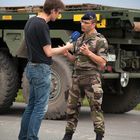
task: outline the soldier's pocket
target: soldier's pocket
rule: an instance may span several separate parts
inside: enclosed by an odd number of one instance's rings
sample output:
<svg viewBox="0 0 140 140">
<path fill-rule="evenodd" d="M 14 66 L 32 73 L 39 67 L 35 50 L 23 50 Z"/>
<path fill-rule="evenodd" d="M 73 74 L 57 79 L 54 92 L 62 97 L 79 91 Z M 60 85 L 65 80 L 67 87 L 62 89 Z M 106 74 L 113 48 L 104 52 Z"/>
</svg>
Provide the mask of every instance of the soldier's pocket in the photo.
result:
<svg viewBox="0 0 140 140">
<path fill-rule="evenodd" d="M 101 85 L 102 84 L 96 84 L 92 85 L 92 86 L 94 93 L 101 93 L 102 95 L 103 91 Z"/>
<path fill-rule="evenodd" d="M 95 100 L 99 103 L 101 104 L 102 102 L 103 92 L 102 88 L 100 84 L 94 84 L 96 85 L 92 85 L 92 86 L 94 93 L 94 100 Z"/>
</svg>

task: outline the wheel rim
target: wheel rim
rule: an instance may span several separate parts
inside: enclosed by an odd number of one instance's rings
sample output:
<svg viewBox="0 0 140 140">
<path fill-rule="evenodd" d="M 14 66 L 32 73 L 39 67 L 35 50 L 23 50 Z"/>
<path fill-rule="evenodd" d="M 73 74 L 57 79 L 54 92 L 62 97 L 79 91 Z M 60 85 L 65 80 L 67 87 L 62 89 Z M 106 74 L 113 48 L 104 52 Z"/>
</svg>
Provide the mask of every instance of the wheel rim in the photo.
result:
<svg viewBox="0 0 140 140">
<path fill-rule="evenodd" d="M 122 87 L 126 87 L 128 85 L 129 79 L 129 74 L 125 72 L 121 73 L 121 75 L 120 82 Z"/>
<path fill-rule="evenodd" d="M 61 79 L 59 75 L 56 71 L 52 69 L 51 77 L 52 75 L 51 84 L 51 90 L 49 100 L 52 101 L 56 99 L 59 95 L 61 90 Z"/>
</svg>

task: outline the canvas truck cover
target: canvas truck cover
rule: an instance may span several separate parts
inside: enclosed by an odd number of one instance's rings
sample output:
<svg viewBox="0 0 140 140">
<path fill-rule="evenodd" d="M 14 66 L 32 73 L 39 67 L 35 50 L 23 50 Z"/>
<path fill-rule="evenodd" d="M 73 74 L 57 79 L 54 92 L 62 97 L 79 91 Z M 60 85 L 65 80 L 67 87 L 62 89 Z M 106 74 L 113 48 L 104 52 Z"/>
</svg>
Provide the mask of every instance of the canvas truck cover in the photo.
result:
<svg viewBox="0 0 140 140">
<path fill-rule="evenodd" d="M 61 0 L 63 1 L 65 5 L 69 5 L 84 4 L 95 4 L 107 6 L 118 7 L 123 8 L 136 9 L 140 9 L 140 0 L 120 0 L 116 1 L 112 0 L 85 0 L 87 1 L 83 0 Z M 43 5 L 45 0 L 21 0 L 23 1 L 19 0 L 0 0 L 0 7 L 21 7 L 36 6 L 41 6 Z"/>
</svg>

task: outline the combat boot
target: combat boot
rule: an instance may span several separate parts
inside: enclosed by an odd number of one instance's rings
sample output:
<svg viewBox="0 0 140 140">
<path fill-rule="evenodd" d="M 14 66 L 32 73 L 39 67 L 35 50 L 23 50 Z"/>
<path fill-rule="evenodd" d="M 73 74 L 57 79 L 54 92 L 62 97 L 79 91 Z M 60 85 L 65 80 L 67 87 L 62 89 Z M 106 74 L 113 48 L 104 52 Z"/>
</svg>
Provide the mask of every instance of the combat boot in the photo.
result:
<svg viewBox="0 0 140 140">
<path fill-rule="evenodd" d="M 72 140 L 73 132 L 66 132 L 62 140 Z"/>
<path fill-rule="evenodd" d="M 102 140 L 103 139 L 103 135 L 101 134 L 96 134 L 96 140 Z"/>
</svg>

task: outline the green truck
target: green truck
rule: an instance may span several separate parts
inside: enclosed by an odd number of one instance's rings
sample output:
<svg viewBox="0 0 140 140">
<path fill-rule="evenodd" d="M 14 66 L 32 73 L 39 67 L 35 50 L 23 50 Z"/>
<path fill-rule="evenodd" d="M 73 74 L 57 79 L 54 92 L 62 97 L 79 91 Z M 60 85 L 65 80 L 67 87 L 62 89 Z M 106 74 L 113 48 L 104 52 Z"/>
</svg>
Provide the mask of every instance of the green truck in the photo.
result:
<svg viewBox="0 0 140 140">
<path fill-rule="evenodd" d="M 80 31 L 80 19 L 83 14 L 87 11 L 95 11 L 97 18 L 97 30 L 101 33 L 107 38 L 109 45 L 108 61 L 107 65 L 102 74 L 103 86 L 104 91 L 103 102 L 102 107 L 104 112 L 111 113 L 123 113 L 132 110 L 140 101 L 140 10 L 125 9 L 119 8 L 105 7 L 100 5 L 88 4 L 81 4 L 77 5 L 67 5 L 65 11 L 61 14 L 56 22 L 50 22 L 49 24 L 51 31 L 52 46 L 55 47 L 62 45 L 68 41 L 70 36 L 73 31 Z M 0 113 L 4 112 L 9 109 L 14 101 L 16 96 L 19 89 L 22 89 L 23 96 L 25 97 L 26 102 L 28 102 L 29 90 L 29 85 L 24 72 L 25 67 L 27 63 L 27 55 L 25 43 L 24 38 L 24 27 L 28 19 L 40 13 L 43 8 L 40 6 L 28 7 L 1 7 L 0 10 Z M 66 103 L 68 92 L 67 92 L 71 84 L 71 79 L 72 69 L 73 65 L 69 62 L 62 56 L 57 56 L 53 58 L 52 73 L 52 79 L 51 92 L 48 111 L 45 118 L 52 119 L 61 119 L 65 117 L 66 107 Z"/>
</svg>

